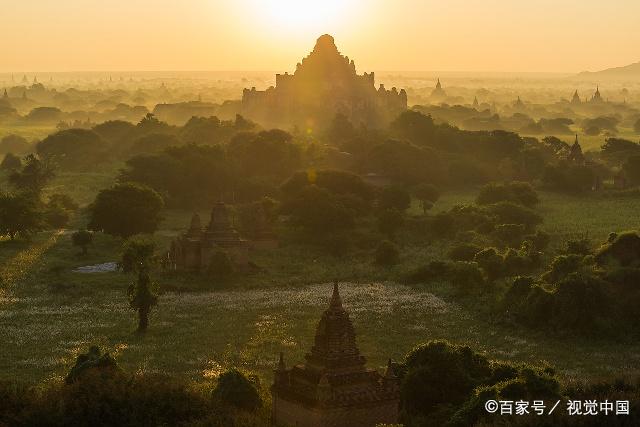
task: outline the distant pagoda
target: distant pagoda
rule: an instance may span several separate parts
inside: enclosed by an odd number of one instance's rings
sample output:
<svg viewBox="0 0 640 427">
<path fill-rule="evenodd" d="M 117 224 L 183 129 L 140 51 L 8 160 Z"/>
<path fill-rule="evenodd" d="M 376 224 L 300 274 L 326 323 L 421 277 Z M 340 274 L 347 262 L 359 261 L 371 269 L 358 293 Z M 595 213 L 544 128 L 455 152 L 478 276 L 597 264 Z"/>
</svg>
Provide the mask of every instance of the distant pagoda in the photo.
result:
<svg viewBox="0 0 640 427">
<path fill-rule="evenodd" d="M 578 94 L 577 90 L 575 90 L 575 91 L 572 98 L 571 103 L 574 104 L 581 104 L 581 100 Z"/>
<path fill-rule="evenodd" d="M 404 89 L 398 91 L 395 87 L 388 91 L 381 83 L 379 89 L 375 88 L 374 72 L 357 75 L 354 61 L 340 54 L 332 36 L 325 34 L 318 38 L 313 51 L 298 64 L 294 73 L 276 74 L 276 85 L 260 92 L 254 88 L 244 89 L 241 107 L 241 114 L 264 125 L 288 127 L 293 124 L 309 129 L 328 126 L 337 113 L 344 115 L 355 125 L 364 125 L 370 127 L 382 127 L 407 108 L 407 95 Z"/>
<path fill-rule="evenodd" d="M 442 85 L 439 78 L 438 77 L 437 82 L 435 87 L 432 91 L 430 97 L 435 100 L 444 100 L 446 97 L 446 93 L 442 87 Z"/>
<path fill-rule="evenodd" d="M 600 103 L 604 102 L 604 101 L 599 90 L 599 86 L 597 86 L 596 92 L 595 92 L 590 101 L 593 103 Z"/>
<path fill-rule="evenodd" d="M 272 417 L 275 425 L 306 427 L 373 427 L 379 424 L 393 424 L 398 422 L 399 400 L 399 382 L 393 372 L 390 361 L 384 375 L 365 367 L 365 357 L 361 355 L 357 346 L 354 328 L 348 314 L 343 307 L 337 283 L 335 283 L 329 307 L 323 314 L 317 326 L 314 345 L 305 357 L 307 363 L 287 368 L 281 354 L 271 391 L 273 398 Z"/>
</svg>

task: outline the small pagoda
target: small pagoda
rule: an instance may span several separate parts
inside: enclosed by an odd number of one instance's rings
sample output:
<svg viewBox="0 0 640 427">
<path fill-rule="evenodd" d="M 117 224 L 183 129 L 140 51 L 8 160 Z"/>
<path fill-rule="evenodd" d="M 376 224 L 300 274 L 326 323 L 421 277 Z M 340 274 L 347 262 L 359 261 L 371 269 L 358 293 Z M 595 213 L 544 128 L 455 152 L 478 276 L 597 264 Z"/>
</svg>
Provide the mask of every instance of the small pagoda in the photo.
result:
<svg viewBox="0 0 640 427">
<path fill-rule="evenodd" d="M 393 424 L 398 422 L 399 402 L 399 382 L 392 369 L 390 360 L 384 376 L 375 370 L 366 368 L 365 356 L 361 355 L 357 346 L 354 328 L 348 314 L 343 307 L 337 283 L 335 283 L 329 307 L 323 314 L 316 329 L 315 342 L 310 351 L 305 357 L 306 363 L 287 368 L 281 352 L 271 392 L 273 397 L 272 417 L 275 426 L 324 427 L 373 427 L 379 424 Z"/>
</svg>

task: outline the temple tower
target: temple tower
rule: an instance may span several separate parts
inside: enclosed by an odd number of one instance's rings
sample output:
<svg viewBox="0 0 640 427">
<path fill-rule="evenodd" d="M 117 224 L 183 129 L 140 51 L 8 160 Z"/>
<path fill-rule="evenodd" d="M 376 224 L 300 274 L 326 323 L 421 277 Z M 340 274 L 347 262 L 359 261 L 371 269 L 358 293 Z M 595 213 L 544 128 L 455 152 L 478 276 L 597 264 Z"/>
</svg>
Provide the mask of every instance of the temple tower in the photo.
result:
<svg viewBox="0 0 640 427">
<path fill-rule="evenodd" d="M 314 344 L 305 357 L 306 363 L 287 368 L 281 353 L 277 367 L 274 372 L 274 383 L 271 389 L 273 397 L 272 417 L 275 425 L 306 427 L 373 427 L 382 423 L 392 424 L 398 422 L 399 400 L 399 384 L 389 363 L 384 375 L 366 368 L 366 360 L 357 347 L 355 330 L 347 312 L 343 307 L 337 283 L 335 283 L 328 309 L 323 313 L 316 329 Z"/>
</svg>

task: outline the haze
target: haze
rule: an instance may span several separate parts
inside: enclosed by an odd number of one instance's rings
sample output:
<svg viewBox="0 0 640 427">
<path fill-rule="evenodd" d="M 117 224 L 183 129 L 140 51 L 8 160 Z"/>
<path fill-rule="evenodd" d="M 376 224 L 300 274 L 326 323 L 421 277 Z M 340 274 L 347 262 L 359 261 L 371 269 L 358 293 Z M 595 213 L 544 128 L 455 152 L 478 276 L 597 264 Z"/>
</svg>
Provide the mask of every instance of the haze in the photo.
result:
<svg viewBox="0 0 640 427">
<path fill-rule="evenodd" d="M 137 0 L 68 0 L 62 1 L 36 0 L 4 1 L 5 11 L 0 34 L 0 72 L 114 70 L 290 70 L 319 34 L 330 33 L 338 40 L 341 50 L 357 57 L 359 68 L 364 70 L 528 71 L 576 72 L 625 65 L 640 60 L 637 50 L 640 40 L 636 19 L 640 14 L 640 1 L 555 0 L 518 1 L 496 0 L 454 0 L 448 1 L 414 0 L 387 1 L 377 0 L 274 1 L 240 0 L 234 2 L 210 0 L 157 1 Z"/>
</svg>

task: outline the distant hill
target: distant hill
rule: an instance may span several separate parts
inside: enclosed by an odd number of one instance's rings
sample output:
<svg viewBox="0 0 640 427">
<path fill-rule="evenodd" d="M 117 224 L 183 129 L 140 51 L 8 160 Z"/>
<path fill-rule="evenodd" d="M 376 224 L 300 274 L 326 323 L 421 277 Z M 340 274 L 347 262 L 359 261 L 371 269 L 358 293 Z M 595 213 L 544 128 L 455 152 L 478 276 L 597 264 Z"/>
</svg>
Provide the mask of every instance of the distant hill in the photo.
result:
<svg viewBox="0 0 640 427">
<path fill-rule="evenodd" d="M 593 78 L 601 79 L 615 79 L 636 80 L 640 80 L 640 61 L 626 66 L 611 68 L 595 72 L 591 72 L 585 71 L 577 74 L 575 77 L 583 79 L 595 79 Z"/>
</svg>

